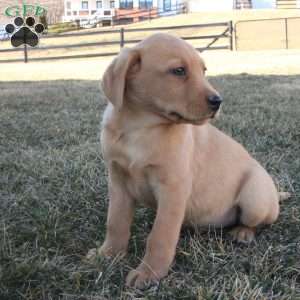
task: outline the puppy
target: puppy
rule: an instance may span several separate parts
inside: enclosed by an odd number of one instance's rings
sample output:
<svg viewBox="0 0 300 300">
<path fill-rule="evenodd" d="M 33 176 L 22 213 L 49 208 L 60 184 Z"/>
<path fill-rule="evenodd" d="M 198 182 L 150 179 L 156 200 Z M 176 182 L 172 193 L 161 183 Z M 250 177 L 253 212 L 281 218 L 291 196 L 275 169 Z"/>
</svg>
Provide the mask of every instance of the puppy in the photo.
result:
<svg viewBox="0 0 300 300">
<path fill-rule="evenodd" d="M 241 145 L 208 123 L 214 118 L 222 103 L 222 99 L 218 92 L 209 84 L 205 76 L 206 65 L 195 49 L 184 41 L 171 35 L 159 33 L 151 36 L 130 49 L 123 49 L 105 72 L 102 84 L 103 90 L 109 102 L 103 117 L 101 140 L 102 152 L 108 170 L 109 202 L 106 237 L 102 247 L 87 254 L 89 258 L 96 254 L 104 256 L 112 256 L 126 253 L 135 206 L 139 203 L 156 209 L 156 217 L 151 232 L 148 236 L 145 255 L 140 265 L 129 273 L 126 280 L 127 285 L 139 288 L 150 282 L 158 280 L 167 274 L 174 257 L 180 231 L 183 224 L 198 226 L 233 226 L 232 234 L 235 240 L 249 242 L 253 240 L 256 226 L 263 224 L 271 224 L 277 219 L 279 212 L 279 195 L 271 178 L 261 165 L 249 155 Z"/>
</svg>

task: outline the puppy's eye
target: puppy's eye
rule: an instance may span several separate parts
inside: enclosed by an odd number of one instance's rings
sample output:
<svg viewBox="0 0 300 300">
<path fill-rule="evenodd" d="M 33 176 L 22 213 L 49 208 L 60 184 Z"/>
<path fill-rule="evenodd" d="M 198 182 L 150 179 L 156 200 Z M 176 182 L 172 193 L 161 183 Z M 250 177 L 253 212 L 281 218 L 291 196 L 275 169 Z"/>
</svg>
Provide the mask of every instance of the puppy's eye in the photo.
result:
<svg viewBox="0 0 300 300">
<path fill-rule="evenodd" d="M 186 74 L 186 69 L 183 67 L 179 67 L 177 68 L 171 69 L 171 73 L 176 76 L 185 76 Z"/>
</svg>

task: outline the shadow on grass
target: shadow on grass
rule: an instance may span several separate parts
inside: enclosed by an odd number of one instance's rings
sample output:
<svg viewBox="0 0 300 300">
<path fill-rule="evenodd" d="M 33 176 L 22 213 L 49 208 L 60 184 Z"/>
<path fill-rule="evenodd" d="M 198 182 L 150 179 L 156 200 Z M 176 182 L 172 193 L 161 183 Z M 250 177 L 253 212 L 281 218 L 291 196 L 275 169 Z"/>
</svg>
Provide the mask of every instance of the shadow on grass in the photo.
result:
<svg viewBox="0 0 300 300">
<path fill-rule="evenodd" d="M 107 200 L 106 174 L 100 152 L 99 137 L 101 115 L 105 105 L 97 81 L 52 81 L 48 82 L 0 82 L 0 278 L 0 299 L 134 299 L 138 296 L 124 289 L 124 279 L 129 269 L 137 265 L 143 254 L 145 242 L 155 213 L 143 208 L 137 210 L 128 257 L 119 262 L 100 260 L 94 265 L 87 264 L 83 259 L 88 249 L 99 245 L 104 237 Z M 300 76 L 252 76 L 246 75 L 212 77 L 211 81 L 224 96 L 225 102 L 222 115 L 215 125 L 239 141 L 264 165 L 277 181 L 281 189 L 293 192 L 293 198 L 282 205 L 281 215 L 277 223 L 260 231 L 256 243 L 249 246 L 241 246 L 232 243 L 224 230 L 213 230 L 183 231 L 177 250 L 176 261 L 168 277 L 162 281 L 159 288 L 146 291 L 140 299 L 242 299 L 295 299 L 300 296 L 300 237 L 300 197 Z"/>
</svg>

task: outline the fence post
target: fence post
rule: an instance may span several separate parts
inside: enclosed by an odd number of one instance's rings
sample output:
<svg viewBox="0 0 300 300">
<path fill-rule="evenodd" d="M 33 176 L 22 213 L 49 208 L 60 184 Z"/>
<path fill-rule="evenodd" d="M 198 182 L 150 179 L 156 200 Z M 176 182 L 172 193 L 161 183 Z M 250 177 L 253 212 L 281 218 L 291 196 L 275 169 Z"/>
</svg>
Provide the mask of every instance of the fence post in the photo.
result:
<svg viewBox="0 0 300 300">
<path fill-rule="evenodd" d="M 28 44 L 24 43 L 24 62 L 27 63 L 28 61 L 28 54 L 27 45 Z"/>
<path fill-rule="evenodd" d="M 233 51 L 233 21 L 230 21 L 228 25 L 229 27 L 230 36 L 229 37 L 229 46 L 231 51 Z"/>
<path fill-rule="evenodd" d="M 289 47 L 288 42 L 288 21 L 286 17 L 285 20 L 285 35 L 286 45 L 286 49 L 290 48 Z"/>
<path fill-rule="evenodd" d="M 120 28 L 120 48 L 121 50 L 124 46 L 125 41 L 124 38 L 124 28 Z"/>
</svg>

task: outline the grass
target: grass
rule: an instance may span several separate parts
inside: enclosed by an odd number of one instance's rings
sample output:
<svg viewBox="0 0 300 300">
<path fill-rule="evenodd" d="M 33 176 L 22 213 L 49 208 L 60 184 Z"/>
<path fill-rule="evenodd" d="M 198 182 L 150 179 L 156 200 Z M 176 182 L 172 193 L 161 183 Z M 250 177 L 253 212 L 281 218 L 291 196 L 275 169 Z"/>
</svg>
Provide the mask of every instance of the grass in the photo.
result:
<svg viewBox="0 0 300 300">
<path fill-rule="evenodd" d="M 0 110 L 0 300 L 31 299 L 97 300 L 108 299 L 206 299 L 268 299 L 289 300 L 300 299 L 300 136 L 299 132 L 300 124 L 300 76 L 257 76 L 244 74 L 215 76 L 210 79 L 223 94 L 226 100 L 222 116 L 216 125 L 241 142 L 263 164 L 276 180 L 281 190 L 290 191 L 293 197 L 282 204 L 280 218 L 274 225 L 265 227 L 259 230 L 256 242 L 250 245 L 238 245 L 231 241 L 226 230 L 204 229 L 200 228 L 195 231 L 183 230 L 177 249 L 176 259 L 168 276 L 161 283 L 159 287 L 140 293 L 124 289 L 124 279 L 129 270 L 137 265 L 143 255 L 145 240 L 153 222 L 154 212 L 141 208 L 137 210 L 130 244 L 129 255 L 121 261 L 99 260 L 94 266 L 84 261 L 85 255 L 90 248 L 100 245 L 104 238 L 107 203 L 106 173 L 100 152 L 99 137 L 99 125 L 104 105 L 97 80 L 69 80 L 30 82 L 0 82 L 1 97 Z"/>
<path fill-rule="evenodd" d="M 78 29 L 78 27 L 76 23 L 74 22 L 64 22 L 62 23 L 52 24 L 48 26 L 48 28 L 47 32 L 53 34 L 61 33 L 65 33 L 70 31 L 74 31 Z"/>
</svg>

